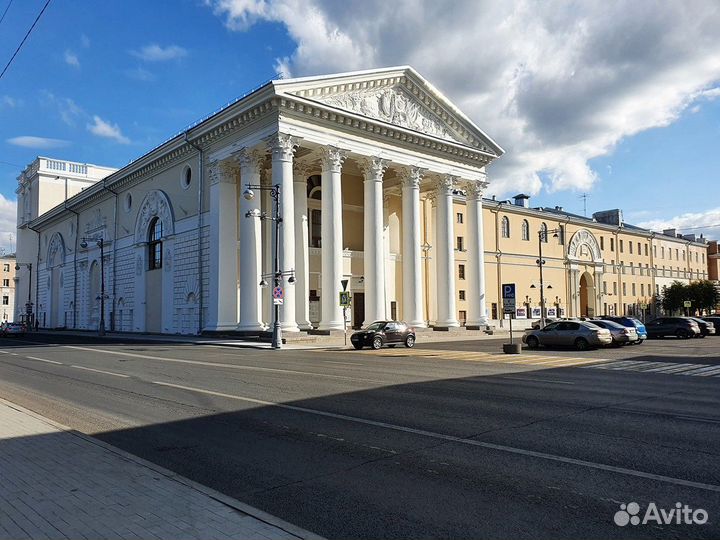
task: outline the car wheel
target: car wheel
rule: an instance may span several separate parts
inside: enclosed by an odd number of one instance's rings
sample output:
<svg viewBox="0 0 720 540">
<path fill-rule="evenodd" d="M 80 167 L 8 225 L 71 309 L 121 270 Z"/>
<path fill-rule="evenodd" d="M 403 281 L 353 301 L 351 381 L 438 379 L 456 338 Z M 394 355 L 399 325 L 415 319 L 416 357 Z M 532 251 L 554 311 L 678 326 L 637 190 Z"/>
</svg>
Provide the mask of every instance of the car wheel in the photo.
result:
<svg viewBox="0 0 720 540">
<path fill-rule="evenodd" d="M 412 335 L 408 335 L 405 340 L 405 345 L 407 348 L 411 348 L 414 347 L 415 341 L 415 337 Z"/>
<path fill-rule="evenodd" d="M 677 338 L 682 339 L 687 339 L 691 336 L 690 335 L 688 331 L 683 329 L 678 329 L 675 334 Z"/>
<path fill-rule="evenodd" d="M 353 347 L 357 350 L 361 350 L 363 347 L 363 345 L 359 343 L 353 343 Z"/>
<path fill-rule="evenodd" d="M 375 337 L 372 342 L 372 348 L 376 350 L 380 349 L 382 347 L 383 343 L 382 338 L 378 337 Z"/>
<path fill-rule="evenodd" d="M 580 351 L 583 351 L 588 349 L 589 348 L 589 344 L 587 340 L 583 338 L 577 338 L 575 342 L 575 348 Z"/>
<path fill-rule="evenodd" d="M 527 344 L 529 348 L 534 349 L 538 347 L 539 347 L 539 341 L 537 337 L 533 336 L 529 336 L 527 339 Z"/>
</svg>

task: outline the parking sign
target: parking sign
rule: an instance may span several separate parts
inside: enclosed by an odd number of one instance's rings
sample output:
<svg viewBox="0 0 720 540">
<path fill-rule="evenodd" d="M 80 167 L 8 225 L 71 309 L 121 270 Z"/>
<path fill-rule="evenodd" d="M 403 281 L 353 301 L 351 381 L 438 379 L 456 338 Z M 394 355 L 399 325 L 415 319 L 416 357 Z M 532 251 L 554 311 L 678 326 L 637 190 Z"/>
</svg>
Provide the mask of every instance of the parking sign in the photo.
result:
<svg viewBox="0 0 720 540">
<path fill-rule="evenodd" d="M 516 306 L 516 286 L 513 282 L 508 284 L 502 284 L 503 312 L 507 314 L 515 314 Z"/>
</svg>

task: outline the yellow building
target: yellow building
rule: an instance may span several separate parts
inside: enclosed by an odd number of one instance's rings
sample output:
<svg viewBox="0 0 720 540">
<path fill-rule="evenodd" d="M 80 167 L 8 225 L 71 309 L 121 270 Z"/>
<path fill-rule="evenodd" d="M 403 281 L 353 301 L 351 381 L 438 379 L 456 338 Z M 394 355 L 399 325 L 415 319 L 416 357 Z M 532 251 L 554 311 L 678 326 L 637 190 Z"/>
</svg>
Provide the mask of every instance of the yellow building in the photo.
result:
<svg viewBox="0 0 720 540">
<path fill-rule="evenodd" d="M 624 223 L 621 210 L 597 212 L 590 218 L 566 212 L 561 207 L 547 208 L 530 208 L 528 196 L 518 194 L 513 201 L 483 200 L 486 300 L 489 319 L 496 321 L 502 317 L 502 296 L 500 288 L 503 283 L 516 283 L 516 319 L 539 319 L 541 306 L 539 254 L 542 249 L 544 299 L 548 317 L 558 316 L 633 315 L 643 317 L 656 313 L 658 296 L 664 287 L 677 280 L 683 282 L 708 278 L 707 247 L 705 240 L 694 235 L 678 235 L 674 229 L 657 233 Z M 462 322 L 465 312 L 465 272 L 463 244 L 465 233 L 464 202 L 460 193 L 455 199 L 456 279 L 458 317 Z"/>
</svg>

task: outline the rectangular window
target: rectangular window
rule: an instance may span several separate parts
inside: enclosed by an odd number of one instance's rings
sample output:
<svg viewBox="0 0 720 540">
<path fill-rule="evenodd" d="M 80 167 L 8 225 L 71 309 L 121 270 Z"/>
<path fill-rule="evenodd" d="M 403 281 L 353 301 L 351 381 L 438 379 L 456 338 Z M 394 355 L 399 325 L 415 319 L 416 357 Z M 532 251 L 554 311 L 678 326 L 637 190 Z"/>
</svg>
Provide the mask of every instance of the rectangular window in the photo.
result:
<svg viewBox="0 0 720 540">
<path fill-rule="evenodd" d="M 697 264 L 698 260 L 698 254 L 699 253 L 695 252 L 695 261 Z"/>
<path fill-rule="evenodd" d="M 600 246 L 601 250 L 604 250 L 604 237 L 600 236 Z"/>
<path fill-rule="evenodd" d="M 621 238 L 619 241 L 619 249 L 620 253 L 624 253 L 624 242 Z"/>
<path fill-rule="evenodd" d="M 607 294 L 607 282 L 603 281 L 603 293 Z"/>
<path fill-rule="evenodd" d="M 496 303 L 491 303 L 491 318 L 497 320 L 498 318 L 498 304 Z"/>
<path fill-rule="evenodd" d="M 640 256 L 641 252 L 641 244 L 639 241 L 637 244 L 637 252 Z"/>
<path fill-rule="evenodd" d="M 653 246 L 653 257 L 657 258 L 657 246 Z"/>
<path fill-rule="evenodd" d="M 9 287 L 9 279 L 3 279 L 3 286 L 5 287 Z"/>
<path fill-rule="evenodd" d="M 465 326 L 467 318 L 467 314 L 465 310 L 459 310 L 459 321 L 461 325 L 461 326 Z"/>
<path fill-rule="evenodd" d="M 676 256 L 676 260 L 679 260 L 679 250 L 677 247 L 675 250 Z"/>
<path fill-rule="evenodd" d="M 629 253 L 632 254 L 633 252 L 633 242 L 631 241 L 628 243 L 629 247 Z"/>
<path fill-rule="evenodd" d="M 661 248 L 661 258 L 664 259 L 665 257 L 665 249 L 663 245 Z"/>
<path fill-rule="evenodd" d="M 623 296 L 625 296 L 627 294 L 626 283 L 622 283 L 622 288 Z"/>
<path fill-rule="evenodd" d="M 2 299 L 2 304 L 5 305 L 9 305 L 9 296 L 3 296 Z"/>
<path fill-rule="evenodd" d="M 464 280 L 465 278 L 465 266 L 464 264 L 460 264 L 458 267 L 458 275 L 459 279 Z"/>
<path fill-rule="evenodd" d="M 458 224 L 463 224 L 464 221 L 463 220 L 464 218 L 463 213 L 459 212 L 456 215 Z"/>
<path fill-rule="evenodd" d="M 641 296 L 645 297 L 645 289 L 644 284 L 641 284 L 640 287 L 641 292 Z"/>
<path fill-rule="evenodd" d="M 459 300 L 463 300 L 463 302 L 466 298 L 466 294 L 465 290 L 459 290 Z"/>
<path fill-rule="evenodd" d="M 464 238 L 460 236 L 458 236 L 457 239 L 457 244 L 456 249 L 461 252 L 464 251 Z"/>
<path fill-rule="evenodd" d="M 617 295 L 617 282 L 614 281 L 613 284 L 613 294 L 616 295 Z"/>
<path fill-rule="evenodd" d="M 648 250 L 648 246 L 647 242 L 644 246 L 644 252 L 645 256 L 648 256 L 649 254 Z"/>
<path fill-rule="evenodd" d="M 634 283 L 631 284 L 632 296 L 636 296 L 636 284 Z"/>
<path fill-rule="evenodd" d="M 3 270 L 6 272 L 10 271 L 10 265 L 8 264 L 4 264 L 3 266 Z"/>
<path fill-rule="evenodd" d="M 610 240 L 610 251 L 614 251 L 615 250 L 614 245 L 614 238 L 611 237 Z"/>
</svg>

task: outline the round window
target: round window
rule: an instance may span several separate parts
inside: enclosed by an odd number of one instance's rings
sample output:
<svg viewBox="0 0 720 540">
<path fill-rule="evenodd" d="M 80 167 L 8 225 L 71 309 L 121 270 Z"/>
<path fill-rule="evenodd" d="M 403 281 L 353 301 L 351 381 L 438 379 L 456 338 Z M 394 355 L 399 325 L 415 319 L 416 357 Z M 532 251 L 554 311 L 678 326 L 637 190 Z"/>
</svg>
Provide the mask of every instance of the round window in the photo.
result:
<svg viewBox="0 0 720 540">
<path fill-rule="evenodd" d="M 185 166 L 182 173 L 181 180 L 181 185 L 183 189 L 187 189 L 190 187 L 192 179 L 192 170 L 190 166 Z"/>
<path fill-rule="evenodd" d="M 132 194 L 129 192 L 125 194 L 124 201 L 124 208 L 126 212 L 130 211 L 132 207 Z"/>
</svg>

